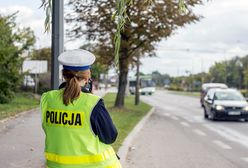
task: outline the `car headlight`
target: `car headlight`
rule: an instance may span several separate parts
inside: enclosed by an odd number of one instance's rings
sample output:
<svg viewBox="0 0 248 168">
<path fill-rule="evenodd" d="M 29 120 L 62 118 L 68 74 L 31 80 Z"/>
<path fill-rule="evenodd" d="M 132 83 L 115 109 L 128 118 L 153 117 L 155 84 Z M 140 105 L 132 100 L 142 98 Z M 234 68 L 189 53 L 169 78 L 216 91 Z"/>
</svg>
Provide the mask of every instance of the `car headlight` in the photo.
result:
<svg viewBox="0 0 248 168">
<path fill-rule="evenodd" d="M 216 110 L 221 111 L 219 110 L 224 110 L 224 107 L 220 105 L 218 105 L 214 108 L 216 108 Z"/>
<path fill-rule="evenodd" d="M 246 106 L 242 109 L 245 111 L 248 111 L 248 106 Z"/>
</svg>

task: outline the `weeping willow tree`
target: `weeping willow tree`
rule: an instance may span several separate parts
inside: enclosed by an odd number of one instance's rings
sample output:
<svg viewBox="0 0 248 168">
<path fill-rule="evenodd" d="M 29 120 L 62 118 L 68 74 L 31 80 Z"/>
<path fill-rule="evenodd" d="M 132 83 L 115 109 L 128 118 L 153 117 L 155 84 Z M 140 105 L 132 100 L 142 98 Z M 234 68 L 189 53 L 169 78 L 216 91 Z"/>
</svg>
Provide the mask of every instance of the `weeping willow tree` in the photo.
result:
<svg viewBox="0 0 248 168">
<path fill-rule="evenodd" d="M 122 30 L 123 32 L 126 21 L 128 18 L 128 16 L 126 12 L 126 8 L 132 4 L 132 0 L 117 0 L 116 3 L 116 9 L 114 13 L 113 12 L 112 20 L 117 20 L 115 37 L 114 41 L 115 45 L 115 64 L 117 69 L 118 69 L 119 59 L 119 54 L 121 39 L 121 32 Z M 46 33 L 50 31 L 51 19 L 52 1 L 53 0 L 42 0 L 42 4 L 41 7 L 43 7 L 46 12 L 46 18 L 44 24 Z M 184 1 L 185 0 L 179 0 L 179 11 L 181 12 L 185 12 L 187 8 L 186 7 Z M 151 4 L 153 0 L 145 0 L 144 3 L 145 4 L 149 5 Z"/>
<path fill-rule="evenodd" d="M 178 28 L 183 26 L 188 23 L 198 21 L 200 17 L 194 14 L 192 10 L 197 4 L 202 4 L 202 0 L 189 0 L 185 1 L 181 0 L 148 0 L 144 1 L 134 0 L 92 0 L 88 1 L 76 0 L 70 0 L 68 4 L 72 11 L 66 17 L 66 21 L 71 24 L 71 29 L 67 31 L 67 35 L 72 38 L 80 38 L 84 36 L 88 40 L 97 43 L 97 54 L 102 56 L 110 64 L 114 63 L 118 69 L 119 75 L 119 81 L 117 97 L 115 102 L 115 106 L 120 108 L 124 106 L 124 98 L 127 81 L 129 66 L 135 63 L 137 56 L 154 56 L 156 43 L 169 37 Z M 43 0 L 43 5 L 48 15 L 51 8 L 51 0 Z M 50 23 L 49 14 L 45 22 L 46 28 L 48 31 L 50 26 L 46 26 Z"/>
</svg>

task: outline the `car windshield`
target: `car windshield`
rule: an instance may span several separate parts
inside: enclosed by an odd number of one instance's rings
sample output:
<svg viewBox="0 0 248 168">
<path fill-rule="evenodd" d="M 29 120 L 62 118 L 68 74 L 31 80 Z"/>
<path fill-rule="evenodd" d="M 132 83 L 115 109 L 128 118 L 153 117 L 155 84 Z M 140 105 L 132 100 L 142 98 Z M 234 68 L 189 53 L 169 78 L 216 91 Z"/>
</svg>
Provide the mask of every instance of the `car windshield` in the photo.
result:
<svg viewBox="0 0 248 168">
<path fill-rule="evenodd" d="M 141 79 L 141 88 L 150 87 L 154 87 L 155 85 L 155 83 L 150 79 Z"/>
<path fill-rule="evenodd" d="M 130 81 L 129 84 L 130 87 L 135 87 L 136 85 L 136 81 Z"/>
<path fill-rule="evenodd" d="M 218 91 L 220 92 L 216 92 L 215 95 L 214 99 L 217 100 L 224 100 L 239 101 L 243 101 L 245 100 L 243 96 L 238 92 L 234 91 Z"/>
</svg>

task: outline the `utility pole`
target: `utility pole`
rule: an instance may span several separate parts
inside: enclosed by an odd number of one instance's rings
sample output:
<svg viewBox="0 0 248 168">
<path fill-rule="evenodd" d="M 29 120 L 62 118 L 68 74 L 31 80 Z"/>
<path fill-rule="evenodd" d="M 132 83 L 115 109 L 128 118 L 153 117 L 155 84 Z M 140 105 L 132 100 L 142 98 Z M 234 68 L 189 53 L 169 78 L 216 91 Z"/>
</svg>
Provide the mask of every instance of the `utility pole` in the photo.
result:
<svg viewBox="0 0 248 168">
<path fill-rule="evenodd" d="M 137 65 L 136 74 L 136 80 L 135 95 L 135 105 L 138 105 L 140 102 L 140 92 L 139 94 L 140 86 L 140 68 L 139 70 L 140 66 L 140 56 L 137 56 L 137 60 L 136 67 Z"/>
<path fill-rule="evenodd" d="M 52 89 L 58 89 L 59 85 L 59 66 L 58 57 L 61 52 L 63 52 L 64 46 L 64 4 L 64 0 L 52 0 L 52 53 L 51 66 L 52 64 L 51 71 L 51 85 Z"/>
</svg>

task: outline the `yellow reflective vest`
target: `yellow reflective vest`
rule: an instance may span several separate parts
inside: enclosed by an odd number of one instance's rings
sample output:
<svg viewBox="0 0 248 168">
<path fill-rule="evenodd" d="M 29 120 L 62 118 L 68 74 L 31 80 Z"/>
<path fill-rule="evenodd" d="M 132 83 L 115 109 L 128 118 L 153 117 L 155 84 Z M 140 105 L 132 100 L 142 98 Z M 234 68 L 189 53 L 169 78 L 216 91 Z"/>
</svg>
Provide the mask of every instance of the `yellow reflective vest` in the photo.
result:
<svg viewBox="0 0 248 168">
<path fill-rule="evenodd" d="M 41 100 L 42 122 L 42 126 L 46 136 L 45 141 L 45 155 L 46 161 L 48 168 L 121 168 L 120 162 L 119 162 L 113 149 L 110 145 L 105 144 L 101 142 L 91 129 L 90 116 L 93 109 L 99 100 L 99 97 L 91 94 L 81 92 L 80 97 L 73 101 L 73 103 L 66 106 L 63 103 L 62 95 L 63 93 L 63 89 L 46 92 L 43 94 Z"/>
</svg>

